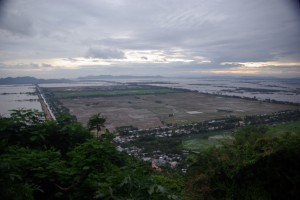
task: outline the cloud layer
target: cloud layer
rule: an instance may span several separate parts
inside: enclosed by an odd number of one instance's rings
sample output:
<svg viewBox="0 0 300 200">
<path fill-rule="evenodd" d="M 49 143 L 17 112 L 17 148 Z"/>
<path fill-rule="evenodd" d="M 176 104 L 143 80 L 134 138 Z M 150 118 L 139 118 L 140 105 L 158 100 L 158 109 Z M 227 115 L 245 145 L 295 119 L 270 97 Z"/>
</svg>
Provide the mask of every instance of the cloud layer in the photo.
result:
<svg viewBox="0 0 300 200">
<path fill-rule="evenodd" d="M 77 75 L 100 74 L 164 75 L 169 76 L 185 75 L 190 76 L 221 74 L 248 75 L 300 76 L 300 6 L 298 0 L 255 0 L 251 1 L 241 0 L 230 0 L 225 2 L 218 0 L 155 0 L 151 1 L 143 0 L 55 0 L 51 1 L 29 0 L 10 0 L 1 2 L 0 17 L 0 66 L 1 76 L 16 76 L 24 74 L 42 77 L 76 77 Z"/>
</svg>

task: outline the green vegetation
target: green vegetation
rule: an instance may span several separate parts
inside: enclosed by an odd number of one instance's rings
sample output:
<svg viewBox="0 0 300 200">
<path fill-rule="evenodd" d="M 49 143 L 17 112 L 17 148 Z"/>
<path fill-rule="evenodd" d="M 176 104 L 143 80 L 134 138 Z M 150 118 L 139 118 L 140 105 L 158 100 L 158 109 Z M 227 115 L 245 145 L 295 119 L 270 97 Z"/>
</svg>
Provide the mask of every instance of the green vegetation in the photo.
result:
<svg viewBox="0 0 300 200">
<path fill-rule="evenodd" d="M 86 97 L 90 97 L 107 96 L 111 96 L 130 95 L 142 95 L 157 94 L 161 94 L 178 92 L 178 91 L 174 89 L 162 88 L 153 88 L 151 89 L 137 89 L 117 90 L 89 90 L 69 91 L 55 91 L 54 93 L 57 98 L 67 98 Z"/>
<path fill-rule="evenodd" d="M 112 135 L 106 135 L 102 137 L 100 141 L 92 137 L 89 131 L 71 117 L 65 116 L 57 117 L 57 121 L 40 121 L 40 113 L 26 110 L 14 111 L 10 118 L 0 118 L 0 199 L 14 200 L 15 199 L 81 199 L 107 199 L 180 199 L 184 198 L 182 193 L 184 184 L 181 179 L 175 178 L 171 175 L 159 173 L 151 169 L 150 164 L 144 163 L 117 151 L 112 144 Z"/>
<path fill-rule="evenodd" d="M 98 138 L 98 134 L 101 129 L 101 127 L 104 127 L 104 124 L 106 120 L 104 117 L 103 118 L 99 112 L 98 114 L 91 116 L 87 124 L 88 129 L 91 130 L 96 129 L 97 138 Z"/>
<path fill-rule="evenodd" d="M 197 134 L 186 136 L 186 137 L 182 139 L 183 147 L 185 149 L 190 150 L 196 152 L 200 152 L 207 149 L 211 147 L 218 146 L 222 145 L 226 140 L 232 140 L 231 135 L 233 134 L 229 132 L 225 130 L 226 131 L 215 131 L 202 134 Z M 267 133 L 271 136 L 276 136 L 288 133 L 292 133 L 299 134 L 300 136 L 300 121 L 294 121 L 296 122 L 291 122 L 273 125 L 269 125 L 267 129 Z"/>
<path fill-rule="evenodd" d="M 300 134 L 284 134 L 277 137 L 271 136 L 267 133 L 267 127 L 246 127 L 235 134 L 233 141 L 224 144 L 219 148 L 214 147 L 195 155 L 189 170 L 189 177 L 187 187 L 192 199 L 267 199 L 299 199 L 300 193 L 298 189 L 300 186 L 300 174 L 299 170 L 300 156 Z"/>
<path fill-rule="evenodd" d="M 276 125 L 270 126 L 267 133 L 273 135 L 278 135 L 287 133 L 291 133 L 300 134 L 300 121 L 294 121 L 296 122 L 291 122 L 287 123 L 279 124 Z"/>
<path fill-rule="evenodd" d="M 210 140 L 207 138 L 199 138 L 197 139 L 192 139 L 183 141 L 183 148 L 190 150 L 194 152 L 200 152 L 208 148 L 215 146 L 219 144 L 219 141 L 217 140 L 212 139 Z"/>
<path fill-rule="evenodd" d="M 195 152 L 200 152 L 209 148 L 216 146 L 220 146 L 224 141 L 225 140 L 229 140 L 233 139 L 229 136 L 232 135 L 227 132 L 229 131 L 213 131 L 215 132 L 211 132 L 200 134 L 195 134 L 187 136 L 182 140 L 183 148 Z"/>
<path fill-rule="evenodd" d="M 230 140 L 222 140 L 222 145 L 213 145 L 208 148 L 204 148 L 198 153 L 192 152 L 188 160 L 189 166 L 187 175 L 184 179 L 173 171 L 163 168 L 163 172 L 158 173 L 152 169 L 149 163 L 145 163 L 116 150 L 112 142 L 113 135 L 107 133 L 98 140 L 92 136 L 88 130 L 71 117 L 62 115 L 57 117 L 57 121 L 41 121 L 41 113 L 25 110 L 15 110 L 9 118 L 4 117 L 0 118 L 0 199 L 84 199 L 102 199 L 107 200 L 116 199 L 120 200 L 131 199 L 141 200 L 180 199 L 190 200 L 213 199 L 300 199 L 300 143 L 299 122 L 283 124 L 272 127 L 260 126 L 249 126 L 235 132 Z M 139 144 L 151 151 L 163 146 L 165 151 L 170 153 L 179 152 L 182 147 L 181 137 L 155 139 L 151 136 L 138 139 Z M 90 128 L 102 126 L 104 122 L 101 115 L 96 115 L 91 118 Z M 211 135 L 203 135 L 199 140 L 216 136 L 221 134 L 216 132 Z M 194 137 L 184 141 L 187 145 L 198 138 Z"/>
</svg>

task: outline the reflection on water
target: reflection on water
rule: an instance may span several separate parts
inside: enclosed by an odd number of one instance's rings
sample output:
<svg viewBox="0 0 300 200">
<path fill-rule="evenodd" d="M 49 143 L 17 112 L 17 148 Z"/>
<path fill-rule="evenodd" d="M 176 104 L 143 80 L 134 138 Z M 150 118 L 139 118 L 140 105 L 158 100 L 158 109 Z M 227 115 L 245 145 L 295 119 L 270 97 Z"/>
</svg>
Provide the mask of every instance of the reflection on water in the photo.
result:
<svg viewBox="0 0 300 200">
<path fill-rule="evenodd" d="M 180 88 L 192 90 L 197 91 L 204 93 L 225 95 L 230 96 L 234 96 L 254 98 L 255 97 L 259 100 L 264 100 L 269 99 L 273 100 L 291 102 L 296 103 L 300 103 L 300 84 L 299 80 L 288 79 L 276 80 L 258 80 L 228 79 L 223 79 L 193 78 L 157 78 L 153 79 L 147 78 L 131 78 L 129 79 L 115 78 L 113 79 L 91 80 L 90 83 L 87 79 L 85 82 L 50 84 L 40 84 L 41 87 L 59 87 L 82 86 L 100 86 L 120 84 L 129 83 L 137 83 L 158 86 L 174 88 Z"/>
<path fill-rule="evenodd" d="M 255 97 L 260 100 L 264 100 L 269 99 L 273 100 L 291 102 L 296 103 L 300 103 L 300 84 L 299 80 L 288 79 L 282 80 L 253 80 L 231 79 L 204 79 L 172 78 L 160 78 L 153 80 L 129 79 L 117 80 L 122 83 L 129 82 L 137 82 L 141 83 L 146 81 L 150 85 L 167 87 L 188 89 L 211 94 L 217 94 L 231 96 L 248 97 L 253 98 Z M 156 83 L 158 82 L 165 82 L 163 83 Z M 150 83 L 152 80 L 153 84 Z"/>
<path fill-rule="evenodd" d="M 5 116 L 6 117 L 10 115 L 10 110 L 17 109 L 25 108 L 26 109 L 35 109 L 39 111 L 42 111 L 40 103 L 38 100 L 38 96 L 34 94 L 30 94 L 35 92 L 35 86 L 33 85 L 0 85 L 0 112 L 1 116 Z"/>
</svg>

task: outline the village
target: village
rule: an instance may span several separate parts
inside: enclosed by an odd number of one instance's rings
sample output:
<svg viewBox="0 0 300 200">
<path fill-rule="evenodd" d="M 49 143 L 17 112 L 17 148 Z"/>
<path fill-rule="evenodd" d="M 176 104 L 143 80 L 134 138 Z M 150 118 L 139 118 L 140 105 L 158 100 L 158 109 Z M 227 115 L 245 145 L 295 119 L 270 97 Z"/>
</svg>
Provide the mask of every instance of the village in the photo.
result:
<svg viewBox="0 0 300 200">
<path fill-rule="evenodd" d="M 276 112 L 271 114 L 265 114 L 253 116 L 247 116 L 243 118 L 240 118 L 232 116 L 228 118 L 217 119 L 183 125 L 176 125 L 176 124 L 168 126 L 146 129 L 138 129 L 131 126 L 118 128 L 118 135 L 113 139 L 119 151 L 125 152 L 129 155 L 134 156 L 144 161 L 151 162 L 154 168 L 160 170 L 160 167 L 164 166 L 168 166 L 172 168 L 180 168 L 181 173 L 185 173 L 187 165 L 185 161 L 188 155 L 195 152 L 181 148 L 181 152 L 173 153 L 167 153 L 162 149 L 156 149 L 150 152 L 146 151 L 146 149 L 137 147 L 135 144 L 142 140 L 144 141 L 158 140 L 164 138 L 179 138 L 194 134 L 202 134 L 213 131 L 228 130 L 232 132 L 234 129 L 248 125 L 278 124 L 300 119 L 300 109 L 297 110 Z M 162 148 L 168 148 L 168 144 Z M 231 136 L 226 138 L 232 138 Z"/>
</svg>

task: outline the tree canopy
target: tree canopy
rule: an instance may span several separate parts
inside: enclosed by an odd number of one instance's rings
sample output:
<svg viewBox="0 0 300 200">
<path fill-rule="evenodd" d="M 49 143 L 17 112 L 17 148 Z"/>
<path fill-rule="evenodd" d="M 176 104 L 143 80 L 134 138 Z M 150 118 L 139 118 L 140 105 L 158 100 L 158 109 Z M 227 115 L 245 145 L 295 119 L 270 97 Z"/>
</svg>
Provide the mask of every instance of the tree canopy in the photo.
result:
<svg viewBox="0 0 300 200">
<path fill-rule="evenodd" d="M 98 139 L 98 134 L 101 129 L 101 127 L 104 127 L 104 123 L 106 122 L 106 119 L 102 116 L 101 115 L 99 112 L 98 114 L 92 115 L 88 121 L 87 125 L 90 131 L 91 130 L 96 129 L 97 133 L 97 137 Z"/>
<path fill-rule="evenodd" d="M 67 116 L 59 116 L 56 121 L 47 121 L 35 120 L 41 113 L 23 110 L 22 111 L 14 111 L 11 118 L 0 118 L 0 199 L 102 199 L 177 199 L 180 194 L 179 190 L 173 191 L 166 181 L 162 181 L 159 177 L 164 175 L 158 174 L 150 168 L 150 165 L 139 161 L 132 157 L 117 151 L 112 144 L 112 135 L 106 135 L 100 142 L 91 136 L 90 132 L 80 124 Z M 98 122 L 104 124 L 103 120 Z M 169 179 L 178 182 L 170 177 Z"/>
<path fill-rule="evenodd" d="M 112 143 L 113 134 L 104 135 L 100 141 L 92 136 L 89 130 L 67 115 L 58 116 L 56 121 L 43 121 L 40 113 L 30 110 L 15 110 L 9 118 L 0 117 L 0 199 L 16 200 L 29 199 L 81 199 L 116 199 L 120 200 L 131 199 L 141 200 L 180 199 L 186 200 L 203 199 L 300 199 L 300 135 L 292 133 L 288 133 L 278 136 L 267 134 L 267 127 L 247 127 L 236 132 L 233 140 L 227 140 L 220 146 L 211 148 L 196 154 L 191 153 L 189 157 L 189 166 L 187 176 L 183 177 L 169 171 L 159 173 L 152 169 L 150 165 L 126 154 L 118 151 Z M 90 128 L 98 124 L 102 126 L 105 121 L 100 114 L 91 118 Z"/>
<path fill-rule="evenodd" d="M 267 134 L 267 127 L 246 127 L 235 134 L 233 142 L 224 143 L 222 147 L 209 149 L 197 155 L 195 160 L 189 169 L 190 177 L 188 183 L 188 188 L 194 199 L 288 199 L 299 199 L 300 195 L 300 179 L 300 135 L 287 133 L 287 134 L 276 137 Z"/>
</svg>

